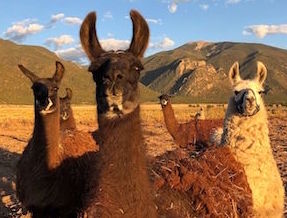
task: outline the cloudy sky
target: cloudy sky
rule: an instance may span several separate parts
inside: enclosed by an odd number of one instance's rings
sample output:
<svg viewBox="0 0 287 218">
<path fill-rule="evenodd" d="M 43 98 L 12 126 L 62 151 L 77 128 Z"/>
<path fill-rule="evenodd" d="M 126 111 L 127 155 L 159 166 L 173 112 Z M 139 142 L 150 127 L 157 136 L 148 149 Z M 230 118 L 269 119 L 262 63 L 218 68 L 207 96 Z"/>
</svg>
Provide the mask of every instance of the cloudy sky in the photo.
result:
<svg viewBox="0 0 287 218">
<path fill-rule="evenodd" d="M 80 25 L 86 14 L 91 11 L 97 11 L 97 27 L 98 35 L 102 45 L 106 49 L 123 49 L 128 47 L 131 38 L 132 26 L 129 16 L 130 9 L 136 9 L 140 11 L 149 24 L 151 32 L 150 44 L 146 56 L 160 51 L 172 49 L 191 41 L 197 41 L 201 40 L 214 42 L 223 41 L 250 42 L 262 43 L 282 48 L 287 49 L 287 0 L 281 0 L 96 0 L 73 1 L 69 0 L 2 0 L 0 4 L 0 38 L 8 39 L 20 44 L 24 44 L 44 46 L 64 58 L 84 64 L 86 60 L 79 42 L 79 31 Z"/>
</svg>

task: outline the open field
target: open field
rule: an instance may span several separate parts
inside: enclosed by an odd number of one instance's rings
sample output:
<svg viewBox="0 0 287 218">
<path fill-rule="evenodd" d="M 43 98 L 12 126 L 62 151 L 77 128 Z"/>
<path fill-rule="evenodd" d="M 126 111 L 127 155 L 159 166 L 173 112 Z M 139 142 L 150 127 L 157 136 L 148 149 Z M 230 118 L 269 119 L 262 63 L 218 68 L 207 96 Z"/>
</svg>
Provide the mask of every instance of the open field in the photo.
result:
<svg viewBox="0 0 287 218">
<path fill-rule="evenodd" d="M 20 106 L 0 105 L 0 193 L 1 197 L 0 206 L 0 217 L 29 217 L 29 215 L 21 216 L 22 212 L 16 199 L 15 192 L 15 165 L 25 146 L 31 135 L 33 127 L 33 106 Z M 160 106 L 159 104 L 146 104 L 142 106 L 142 121 L 148 158 L 152 158 L 176 147 L 166 130 Z M 287 185 L 287 108 L 280 106 L 268 107 L 270 120 L 270 136 L 274 152 L 286 189 Z M 185 105 L 174 105 L 175 112 L 176 116 L 180 122 L 184 122 L 190 119 L 203 106 L 206 118 L 219 118 L 224 116 L 226 106 L 222 105 Z M 78 128 L 84 131 L 91 132 L 97 129 L 96 118 L 96 110 L 95 106 L 75 106 L 73 109 Z"/>
</svg>

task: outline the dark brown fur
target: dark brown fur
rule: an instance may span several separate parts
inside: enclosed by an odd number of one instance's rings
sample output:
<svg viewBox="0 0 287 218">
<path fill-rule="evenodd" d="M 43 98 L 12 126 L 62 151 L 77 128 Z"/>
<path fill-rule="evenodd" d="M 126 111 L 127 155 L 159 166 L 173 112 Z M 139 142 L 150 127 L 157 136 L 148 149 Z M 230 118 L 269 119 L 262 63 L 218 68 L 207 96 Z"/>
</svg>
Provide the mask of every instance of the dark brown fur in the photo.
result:
<svg viewBox="0 0 287 218">
<path fill-rule="evenodd" d="M 115 122 L 113 121 L 102 124 L 99 130 L 99 138 L 97 139 L 100 143 L 101 148 L 99 154 L 97 173 L 91 183 L 95 189 L 91 198 L 92 200 L 87 211 L 88 217 L 155 217 L 155 206 L 152 200 L 152 194 L 147 173 L 142 136 L 141 125 L 139 115 L 139 107 L 135 111 L 128 115 L 120 121 Z"/>
<path fill-rule="evenodd" d="M 210 145 L 210 137 L 213 131 L 217 128 L 223 126 L 223 119 L 217 119 L 213 120 L 209 119 L 203 120 L 195 119 L 191 120 L 187 123 L 179 123 L 177 121 L 171 104 L 170 97 L 166 95 L 163 95 L 159 97 L 162 102 L 163 99 L 167 101 L 167 105 L 162 105 L 162 109 L 166 126 L 167 129 L 177 145 L 181 147 L 186 147 L 189 145 L 204 147 Z"/>
<path fill-rule="evenodd" d="M 75 131 L 60 132 L 60 110 L 59 99 L 57 91 L 64 72 L 64 68 L 62 64 L 58 62 L 56 63 L 57 69 L 53 78 L 39 78 L 21 65 L 19 67 L 22 71 L 33 83 L 33 88 L 35 100 L 34 109 L 35 107 L 35 121 L 33 135 L 25 149 L 17 165 L 16 175 L 17 175 L 16 181 L 17 193 L 18 198 L 27 209 L 32 212 L 34 218 L 41 217 L 77 217 L 81 212 L 81 208 L 83 207 L 82 196 L 85 192 L 87 178 L 86 177 L 89 166 L 89 160 L 96 149 L 96 145 L 92 137 L 86 134 L 82 135 Z M 49 99 L 53 103 L 51 107 L 49 105 Z"/>
<path fill-rule="evenodd" d="M 87 204 L 86 213 L 87 217 L 114 217 L 143 218 L 147 217 L 152 218 L 157 216 L 155 207 L 152 196 L 152 191 L 147 172 L 143 144 L 140 117 L 139 96 L 138 83 L 140 72 L 143 68 L 140 58 L 142 57 L 148 44 L 149 30 L 146 22 L 142 16 L 135 10 L 130 13 L 133 23 L 133 38 L 129 49 L 125 51 L 113 51 L 107 52 L 102 49 L 97 38 L 95 26 L 96 17 L 95 13 L 88 14 L 83 23 L 80 31 L 80 35 L 83 48 L 91 61 L 89 69 L 93 74 L 93 78 L 96 83 L 96 93 L 98 120 L 99 127 L 97 139 L 100 145 L 100 150 L 94 165 L 94 173 L 90 181 L 89 192 L 87 196 Z"/>
</svg>

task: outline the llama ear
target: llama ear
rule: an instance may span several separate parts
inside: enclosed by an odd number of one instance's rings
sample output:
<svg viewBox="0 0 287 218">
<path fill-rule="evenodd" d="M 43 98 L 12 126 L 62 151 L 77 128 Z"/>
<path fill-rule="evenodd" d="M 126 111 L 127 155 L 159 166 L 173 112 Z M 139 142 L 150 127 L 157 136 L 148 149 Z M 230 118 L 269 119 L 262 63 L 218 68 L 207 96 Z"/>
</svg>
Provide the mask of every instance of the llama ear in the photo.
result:
<svg viewBox="0 0 287 218">
<path fill-rule="evenodd" d="M 70 88 L 66 88 L 66 97 L 71 100 L 72 98 L 72 90 Z"/>
<path fill-rule="evenodd" d="M 64 67 L 62 63 L 58 61 L 56 61 L 56 71 L 53 77 L 54 80 L 58 83 L 60 83 L 64 75 L 65 68 Z"/>
<path fill-rule="evenodd" d="M 29 70 L 22 65 L 18 65 L 19 69 L 24 73 L 24 75 L 28 77 L 31 81 L 33 83 L 39 79 L 39 77 Z"/>
<path fill-rule="evenodd" d="M 258 61 L 257 64 L 257 75 L 255 79 L 257 81 L 258 81 L 262 86 L 267 77 L 267 70 L 265 66 L 262 62 Z"/>
<path fill-rule="evenodd" d="M 90 60 L 93 61 L 102 53 L 105 52 L 102 48 L 100 44 L 98 39 L 96 30 L 95 26 L 96 22 L 96 13 L 94 12 L 90 12 L 86 17 L 83 22 L 80 29 L 80 38 L 82 46 L 82 47 Z"/>
<path fill-rule="evenodd" d="M 149 28 L 147 23 L 144 18 L 140 15 L 140 13 L 135 10 L 131 10 L 130 12 L 130 16 L 132 20 L 133 26 L 133 35 L 131 43 L 129 48 L 127 51 L 132 53 L 137 57 L 143 57 L 145 51 L 148 45 L 149 39 Z"/>
<path fill-rule="evenodd" d="M 239 68 L 239 63 L 237 62 L 235 62 L 232 66 L 229 71 L 229 78 L 232 85 L 233 85 L 241 80 Z"/>
</svg>

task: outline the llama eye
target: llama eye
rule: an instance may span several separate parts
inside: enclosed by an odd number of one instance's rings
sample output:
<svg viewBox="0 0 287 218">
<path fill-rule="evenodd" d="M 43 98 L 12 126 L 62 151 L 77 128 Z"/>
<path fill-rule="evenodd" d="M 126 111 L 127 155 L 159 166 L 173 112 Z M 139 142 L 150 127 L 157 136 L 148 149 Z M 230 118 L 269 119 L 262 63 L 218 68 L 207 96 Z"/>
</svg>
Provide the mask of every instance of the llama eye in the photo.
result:
<svg viewBox="0 0 287 218">
<path fill-rule="evenodd" d="M 239 94 L 239 91 L 234 91 L 234 94 L 237 95 Z"/>
<path fill-rule="evenodd" d="M 117 79 L 121 80 L 122 78 L 123 80 L 123 77 L 120 73 L 118 76 L 117 74 Z"/>
<path fill-rule="evenodd" d="M 142 66 L 135 66 L 134 69 L 135 71 L 139 72 L 144 69 L 143 68 Z"/>
<path fill-rule="evenodd" d="M 265 94 L 265 90 L 260 91 L 258 92 L 260 95 Z"/>
</svg>

